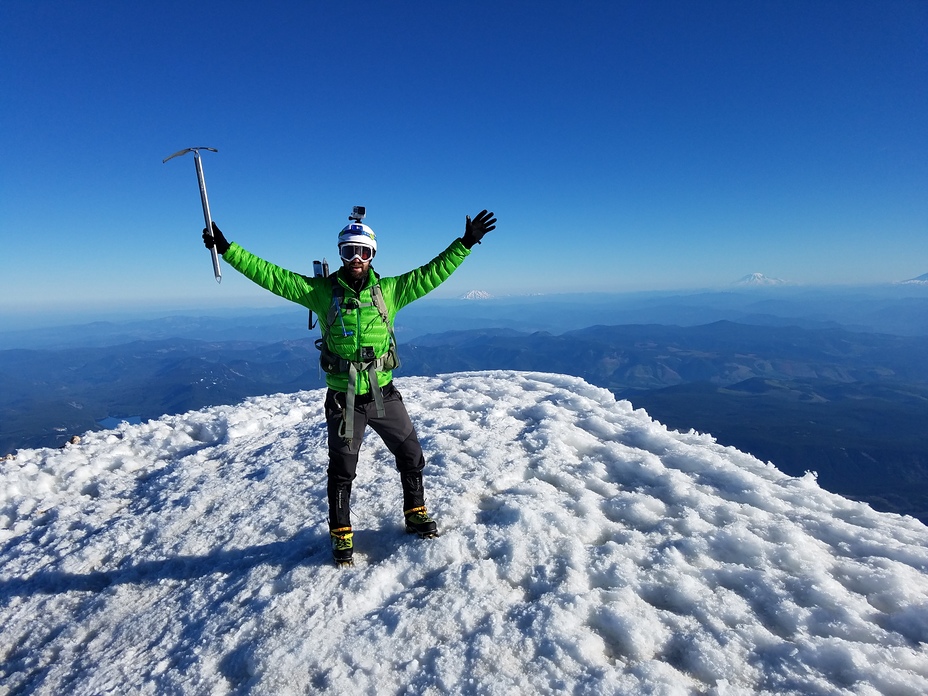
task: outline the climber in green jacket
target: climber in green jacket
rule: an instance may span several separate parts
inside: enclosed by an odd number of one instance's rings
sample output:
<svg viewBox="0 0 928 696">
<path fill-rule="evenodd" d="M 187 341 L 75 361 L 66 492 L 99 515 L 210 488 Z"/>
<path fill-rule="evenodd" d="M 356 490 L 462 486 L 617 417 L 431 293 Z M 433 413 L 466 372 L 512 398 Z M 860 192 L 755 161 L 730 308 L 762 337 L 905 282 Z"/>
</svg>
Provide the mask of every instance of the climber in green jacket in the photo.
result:
<svg viewBox="0 0 928 696">
<path fill-rule="evenodd" d="M 465 233 L 429 263 L 398 276 L 380 278 L 370 267 L 378 249 L 374 231 L 355 217 L 341 231 L 337 240 L 342 267 L 327 277 L 301 275 L 261 259 L 235 243 L 229 243 L 214 222 L 212 231 L 203 230 L 203 240 L 208 249 L 215 245 L 223 260 L 255 283 L 284 298 L 304 306 L 319 315 L 322 338 L 317 342 L 328 388 L 325 401 L 329 456 L 327 492 L 333 556 L 339 566 L 352 563 L 353 541 L 349 503 L 362 440 L 368 424 L 378 434 L 395 457 L 402 484 L 404 517 L 407 531 L 425 537 L 436 536 L 437 526 L 425 507 L 422 475 L 425 459 L 414 427 L 392 378 L 392 370 L 399 365 L 393 331 L 394 316 L 403 307 L 433 290 L 450 276 L 488 232 L 495 229 L 496 217 L 485 209 L 473 218 L 466 217 Z"/>
</svg>

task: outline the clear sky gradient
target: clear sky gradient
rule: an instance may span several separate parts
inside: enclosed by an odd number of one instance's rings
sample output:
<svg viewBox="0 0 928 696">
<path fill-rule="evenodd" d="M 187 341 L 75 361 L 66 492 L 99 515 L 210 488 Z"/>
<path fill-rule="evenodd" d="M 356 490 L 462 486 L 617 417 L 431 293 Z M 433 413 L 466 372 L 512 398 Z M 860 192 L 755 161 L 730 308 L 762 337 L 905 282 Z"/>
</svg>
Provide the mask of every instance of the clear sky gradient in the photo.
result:
<svg viewBox="0 0 928 696">
<path fill-rule="evenodd" d="M 385 275 L 425 263 L 463 231 L 464 217 L 490 207 L 500 226 L 437 294 L 451 297 L 475 288 L 503 294 L 724 287 L 751 271 L 809 284 L 894 282 L 928 272 L 928 1 L 884 0 L 494 2 L 133 2 L 10 0 L 0 3 L 0 229 L 4 258 L 0 312 L 274 303 L 227 266 L 218 286 L 201 240 L 202 218 L 192 155 L 162 164 L 162 158 L 190 145 L 219 148 L 202 156 L 213 215 L 229 239 L 280 265 L 309 274 L 313 257 L 336 258 L 335 238 L 353 204 L 366 205 L 381 248 L 374 267 Z"/>
</svg>

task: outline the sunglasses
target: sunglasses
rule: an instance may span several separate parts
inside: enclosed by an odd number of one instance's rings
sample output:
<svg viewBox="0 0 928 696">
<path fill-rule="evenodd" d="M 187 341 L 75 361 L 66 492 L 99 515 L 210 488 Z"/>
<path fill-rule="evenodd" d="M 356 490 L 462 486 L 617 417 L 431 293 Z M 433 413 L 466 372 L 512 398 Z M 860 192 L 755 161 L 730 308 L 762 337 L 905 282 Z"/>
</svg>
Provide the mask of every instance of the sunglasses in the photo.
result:
<svg viewBox="0 0 928 696">
<path fill-rule="evenodd" d="M 339 253 L 342 260 L 348 262 L 358 258 L 363 261 L 368 261 L 372 259 L 374 254 L 373 249 L 367 246 L 355 244 L 344 244 L 339 247 Z"/>
</svg>

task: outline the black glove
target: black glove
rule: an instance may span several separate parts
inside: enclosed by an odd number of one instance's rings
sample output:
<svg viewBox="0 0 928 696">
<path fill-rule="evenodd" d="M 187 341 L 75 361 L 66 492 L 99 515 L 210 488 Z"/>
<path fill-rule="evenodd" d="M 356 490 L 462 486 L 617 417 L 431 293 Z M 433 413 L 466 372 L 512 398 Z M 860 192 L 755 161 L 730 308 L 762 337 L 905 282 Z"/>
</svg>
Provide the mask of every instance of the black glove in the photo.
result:
<svg viewBox="0 0 928 696">
<path fill-rule="evenodd" d="M 206 247 L 210 249 L 215 245 L 217 252 L 221 257 L 229 249 L 230 245 L 214 221 L 212 223 L 212 235 L 205 227 L 203 231 L 203 240 Z"/>
<path fill-rule="evenodd" d="M 495 229 L 495 224 L 497 221 L 493 213 L 484 209 L 472 220 L 470 216 L 466 216 L 466 227 L 462 242 L 466 248 L 471 249 L 475 244 L 479 244 L 485 234 Z"/>
</svg>

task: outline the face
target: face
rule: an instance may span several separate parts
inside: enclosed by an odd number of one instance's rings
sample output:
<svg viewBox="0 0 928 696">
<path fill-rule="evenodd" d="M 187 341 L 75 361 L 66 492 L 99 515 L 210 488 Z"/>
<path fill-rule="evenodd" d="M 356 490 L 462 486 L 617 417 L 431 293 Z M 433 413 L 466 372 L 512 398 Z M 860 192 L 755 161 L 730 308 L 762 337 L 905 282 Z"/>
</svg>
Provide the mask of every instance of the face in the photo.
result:
<svg viewBox="0 0 928 696">
<path fill-rule="evenodd" d="M 349 280 L 356 281 L 367 277 L 373 256 L 372 252 L 369 248 L 350 245 L 344 245 L 340 250 L 340 255 L 342 259 L 344 270 Z"/>
</svg>

